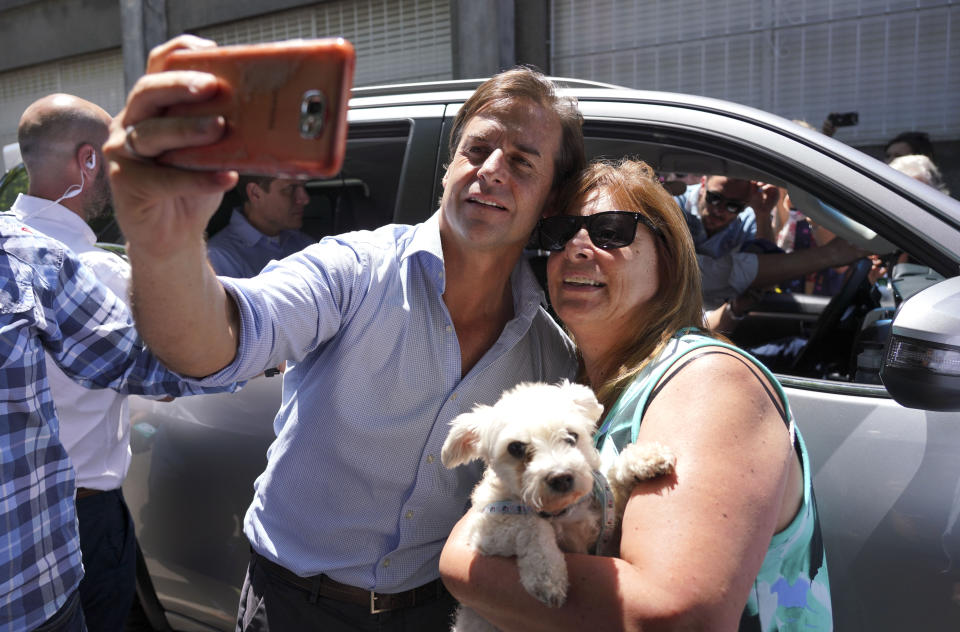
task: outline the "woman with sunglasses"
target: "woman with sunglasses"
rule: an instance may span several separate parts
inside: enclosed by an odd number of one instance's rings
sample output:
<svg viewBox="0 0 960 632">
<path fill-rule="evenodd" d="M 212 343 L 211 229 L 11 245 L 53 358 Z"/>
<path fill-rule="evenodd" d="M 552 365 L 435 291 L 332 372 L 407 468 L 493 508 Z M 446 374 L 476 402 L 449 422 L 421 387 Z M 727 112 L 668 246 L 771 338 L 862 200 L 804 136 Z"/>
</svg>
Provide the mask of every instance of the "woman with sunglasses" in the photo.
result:
<svg viewBox="0 0 960 632">
<path fill-rule="evenodd" d="M 461 521 L 451 535 L 441 557 L 441 572 L 451 593 L 503 630 L 787 629 L 832 630 L 829 586 L 806 450 L 791 416 L 784 392 L 772 374 L 740 350 L 701 331 L 703 317 L 699 275 L 693 243 L 681 211 L 644 163 L 627 161 L 618 164 L 594 163 L 580 176 L 563 214 L 542 220 L 539 229 L 541 247 L 552 251 L 546 268 L 552 305 L 576 341 L 581 357 L 581 379 L 592 387 L 607 411 L 595 436 L 606 466 L 629 442 L 657 441 L 671 448 L 677 458 L 675 474 L 639 484 L 625 510 L 619 558 L 567 554 L 570 583 L 567 602 L 561 608 L 547 608 L 520 587 L 514 558 L 482 557 L 465 544 Z"/>
</svg>

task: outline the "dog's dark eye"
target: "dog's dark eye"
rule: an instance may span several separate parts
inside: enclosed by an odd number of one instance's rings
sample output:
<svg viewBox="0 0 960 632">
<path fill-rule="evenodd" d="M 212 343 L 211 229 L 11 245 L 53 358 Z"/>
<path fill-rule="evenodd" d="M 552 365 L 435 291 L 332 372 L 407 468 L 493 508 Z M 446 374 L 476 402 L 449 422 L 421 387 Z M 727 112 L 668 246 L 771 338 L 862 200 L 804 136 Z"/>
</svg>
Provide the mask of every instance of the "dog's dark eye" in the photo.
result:
<svg viewBox="0 0 960 632">
<path fill-rule="evenodd" d="M 572 446 L 576 446 L 579 436 L 576 432 L 569 432 L 567 437 L 565 439 L 566 442 Z"/>
<path fill-rule="evenodd" d="M 518 459 L 522 459 L 525 455 L 526 451 L 526 447 L 524 443 L 518 441 L 514 441 L 509 444 L 507 448 L 508 453 L 514 457 Z"/>
</svg>

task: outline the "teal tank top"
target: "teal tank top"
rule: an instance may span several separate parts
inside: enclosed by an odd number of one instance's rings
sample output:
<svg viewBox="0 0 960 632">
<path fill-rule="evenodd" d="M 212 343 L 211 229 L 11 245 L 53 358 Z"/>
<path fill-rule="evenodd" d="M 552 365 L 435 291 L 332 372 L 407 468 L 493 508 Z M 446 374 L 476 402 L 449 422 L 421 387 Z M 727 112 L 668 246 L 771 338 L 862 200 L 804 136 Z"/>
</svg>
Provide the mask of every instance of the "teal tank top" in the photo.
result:
<svg viewBox="0 0 960 632">
<path fill-rule="evenodd" d="M 808 454 L 802 437 L 795 425 L 786 396 L 779 382 L 764 365 L 741 349 L 685 328 L 674 336 L 657 358 L 651 361 L 622 394 L 608 413 L 595 439 L 606 471 L 621 449 L 636 440 L 644 413 L 663 375 L 684 356 L 704 347 L 722 347 L 736 352 L 763 372 L 774 386 L 782 407 L 778 406 L 788 428 L 803 469 L 803 503 L 793 521 L 783 530 L 773 536 L 742 615 L 739 630 L 743 632 L 759 632 L 792 630 L 815 631 L 833 629 L 828 571 L 812 485 Z"/>
</svg>

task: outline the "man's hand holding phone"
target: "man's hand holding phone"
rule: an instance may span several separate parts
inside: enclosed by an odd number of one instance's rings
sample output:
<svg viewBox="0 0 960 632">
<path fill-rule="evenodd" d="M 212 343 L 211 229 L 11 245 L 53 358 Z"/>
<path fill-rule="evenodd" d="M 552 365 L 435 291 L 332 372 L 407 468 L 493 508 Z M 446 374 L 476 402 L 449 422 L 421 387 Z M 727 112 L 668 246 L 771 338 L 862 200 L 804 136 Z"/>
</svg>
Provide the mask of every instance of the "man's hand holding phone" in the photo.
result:
<svg viewBox="0 0 960 632">
<path fill-rule="evenodd" d="M 265 156 L 280 173 L 289 168 L 302 177 L 311 177 L 310 167 L 302 171 L 298 155 L 275 154 L 271 130 L 244 124 L 244 113 L 265 111 L 242 101 L 247 97 L 277 102 L 277 124 L 293 121 L 297 135 L 305 122 L 308 132 L 318 116 L 324 116 L 321 134 L 335 151 L 320 156 L 321 171 L 338 169 L 345 141 L 346 101 L 349 97 L 349 86 L 335 97 L 330 94 L 321 108 L 291 111 L 282 107 L 289 82 L 276 80 L 313 74 L 301 66 L 281 63 L 295 47 L 257 49 L 254 53 L 216 48 L 215 43 L 192 36 L 181 36 L 152 50 L 145 75 L 136 82 L 125 107 L 113 121 L 110 136 L 104 145 L 118 221 L 128 243 L 127 253 L 132 265 L 133 308 L 139 332 L 154 353 L 170 368 L 185 375 L 206 376 L 220 370 L 234 359 L 239 341 L 240 316 L 237 305 L 207 262 L 205 231 L 225 192 L 236 184 L 238 170 L 258 172 Z M 263 59 L 273 68 L 275 93 L 262 87 L 248 90 L 248 77 L 263 80 Z M 171 66 L 171 60 L 184 55 L 194 60 L 196 55 L 215 60 L 211 67 Z M 338 86 L 352 80 L 352 47 L 347 79 L 340 75 Z M 259 66 L 261 71 L 246 75 L 244 67 Z M 237 143 L 237 139 L 254 140 L 253 144 Z M 256 139 L 266 139 L 259 147 Z"/>
<path fill-rule="evenodd" d="M 158 164 L 155 159 L 166 152 L 185 147 L 209 145 L 218 141 L 227 130 L 223 116 L 176 117 L 164 116 L 170 108 L 185 103 L 199 103 L 213 99 L 220 90 L 219 80 L 212 74 L 189 71 L 149 73 L 141 77 L 130 92 L 126 106 L 113 120 L 110 136 L 104 146 L 104 153 L 110 164 L 110 178 L 118 222 L 124 234 L 138 254 L 161 258 L 181 253 L 184 247 L 199 245 L 205 258 L 203 234 L 209 219 L 216 210 L 224 192 L 235 185 L 238 175 L 232 170 L 191 171 Z M 148 69 L 156 68 L 163 58 L 176 50 L 214 48 L 216 43 L 192 36 L 180 36 L 154 49 L 150 54 Z"/>
<path fill-rule="evenodd" d="M 353 76 L 354 52 L 350 44 L 342 40 L 299 40 L 269 44 L 218 48 L 214 42 L 187 35 L 173 39 L 151 51 L 146 73 L 134 86 L 124 110 L 116 118 L 104 152 L 111 163 L 111 179 L 121 228 L 131 243 L 141 242 L 147 253 L 163 258 L 187 246 L 202 245 L 203 232 L 223 194 L 236 183 L 237 172 L 296 178 L 329 177 L 338 173 L 345 153 L 347 104 Z"/>
<path fill-rule="evenodd" d="M 164 113 L 168 116 L 223 116 L 227 129 L 219 141 L 211 145 L 179 148 L 165 153 L 157 159 L 163 163 L 204 170 L 235 169 L 239 172 L 288 179 L 330 178 L 339 172 L 345 151 L 347 129 L 346 114 L 353 78 L 355 54 L 352 44 L 340 38 L 327 38 L 214 48 L 178 49 L 157 60 L 157 70 L 191 70 L 211 73 L 219 79 L 219 91 L 211 100 L 173 105 Z"/>
</svg>

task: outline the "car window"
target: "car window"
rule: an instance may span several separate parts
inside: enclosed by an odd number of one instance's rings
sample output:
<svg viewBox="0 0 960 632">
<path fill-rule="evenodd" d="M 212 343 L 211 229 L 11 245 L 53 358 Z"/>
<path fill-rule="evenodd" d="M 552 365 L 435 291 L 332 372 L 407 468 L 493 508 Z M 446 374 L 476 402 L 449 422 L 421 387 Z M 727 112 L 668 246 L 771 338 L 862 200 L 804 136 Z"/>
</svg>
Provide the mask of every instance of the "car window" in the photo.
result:
<svg viewBox="0 0 960 632">
<path fill-rule="evenodd" d="M 28 188 L 29 180 L 26 170 L 23 163 L 16 165 L 0 177 L 0 210 L 4 211 L 9 210 L 20 193 L 26 193 Z"/>
<path fill-rule="evenodd" d="M 318 240 L 325 236 L 366 229 L 373 229 L 393 221 L 400 183 L 411 127 L 408 120 L 382 123 L 354 123 L 350 125 L 343 167 L 335 177 L 321 180 L 311 180 L 305 184 L 310 200 L 304 210 L 303 231 Z M 232 210 L 242 205 L 236 190 L 226 193 L 219 208 L 208 224 L 207 232 L 210 237 L 227 225 Z"/>
<path fill-rule="evenodd" d="M 310 181 L 306 187 L 311 199 L 305 210 L 304 230 L 315 238 L 357 230 L 372 229 L 393 222 L 401 175 L 410 131 L 409 122 L 387 123 L 355 123 L 350 126 L 344 163 L 340 173 L 335 178 Z"/>
<path fill-rule="evenodd" d="M 588 159 L 631 157 L 647 161 L 659 174 L 680 175 L 693 182 L 692 175 L 713 174 L 772 183 L 795 198 L 779 222 L 774 221 L 775 240 L 784 251 L 819 246 L 835 237 L 832 229 L 846 235 L 853 235 L 873 245 L 881 256 L 872 262 L 868 259 L 782 282 L 758 292 L 750 311 L 728 336 L 737 344 L 753 352 L 780 375 L 848 383 L 882 388 L 879 373 L 884 345 L 890 333 L 891 321 L 905 289 L 942 279 L 905 245 L 897 245 L 895 236 L 877 234 L 867 221 L 863 205 L 839 187 L 831 188 L 822 183 L 813 193 L 809 174 L 785 164 L 772 164 L 758 151 L 729 139 L 724 143 L 711 142 L 707 135 L 690 129 L 670 131 L 661 127 L 587 120 L 584 130 Z"/>
</svg>

